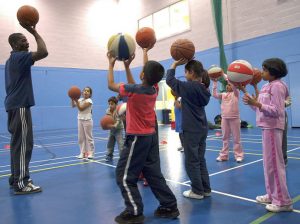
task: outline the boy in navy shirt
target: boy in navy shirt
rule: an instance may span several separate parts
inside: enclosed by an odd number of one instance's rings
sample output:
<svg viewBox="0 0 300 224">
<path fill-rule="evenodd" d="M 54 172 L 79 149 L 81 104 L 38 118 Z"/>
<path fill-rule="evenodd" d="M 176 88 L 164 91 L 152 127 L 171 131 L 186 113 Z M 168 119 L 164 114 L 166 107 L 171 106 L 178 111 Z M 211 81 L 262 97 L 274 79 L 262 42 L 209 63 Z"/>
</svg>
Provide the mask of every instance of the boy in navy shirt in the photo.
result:
<svg viewBox="0 0 300 224">
<path fill-rule="evenodd" d="M 145 63 L 143 70 L 140 76 L 143 84 L 136 84 L 132 76 L 129 66 L 134 57 L 133 56 L 124 62 L 128 84 L 116 83 L 114 81 L 113 69 L 116 59 L 108 53 L 109 64 L 108 83 L 109 90 L 119 92 L 122 97 L 127 95 L 126 124 L 126 137 L 125 144 L 116 168 L 116 178 L 126 205 L 126 209 L 114 219 L 118 223 L 142 223 L 144 220 L 142 199 L 137 186 L 138 178 L 142 171 L 152 191 L 160 203 L 159 207 L 155 210 L 154 215 L 163 218 L 175 218 L 179 215 L 176 198 L 168 186 L 161 172 L 159 155 L 158 138 L 155 129 L 155 113 L 154 109 L 158 90 L 158 83 L 162 78 L 164 74 L 164 69 L 162 65 L 155 61 L 149 61 Z M 148 52 L 144 50 L 144 55 Z"/>
<path fill-rule="evenodd" d="M 14 188 L 15 194 L 25 194 L 41 192 L 42 189 L 38 186 L 34 185 L 30 178 L 29 169 L 29 163 L 31 159 L 33 144 L 32 121 L 30 107 L 35 105 L 31 75 L 31 66 L 37 61 L 47 57 L 48 53 L 45 43 L 34 27 L 23 24 L 19 24 L 35 37 L 37 45 L 37 50 L 34 52 L 28 52 L 29 44 L 25 36 L 20 33 L 14 33 L 10 35 L 8 40 L 13 50 L 5 65 L 5 86 L 6 90 L 5 107 L 8 114 L 8 130 L 11 135 L 10 147 L 11 149 L 11 175 L 9 179 L 9 184 Z"/>
</svg>

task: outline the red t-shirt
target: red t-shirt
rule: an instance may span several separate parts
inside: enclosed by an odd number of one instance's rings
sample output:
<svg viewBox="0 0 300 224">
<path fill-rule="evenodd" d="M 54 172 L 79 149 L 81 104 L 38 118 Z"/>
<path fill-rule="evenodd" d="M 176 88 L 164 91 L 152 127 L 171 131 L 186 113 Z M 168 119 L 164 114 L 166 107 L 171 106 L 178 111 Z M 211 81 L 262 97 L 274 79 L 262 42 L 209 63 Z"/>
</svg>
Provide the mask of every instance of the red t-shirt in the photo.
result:
<svg viewBox="0 0 300 224">
<path fill-rule="evenodd" d="M 155 109 L 155 104 L 158 93 L 158 85 L 150 86 L 144 86 L 140 84 L 121 84 L 119 91 L 121 97 L 128 96 L 127 102 L 126 115 L 126 134 L 139 135 L 149 135 L 155 133 L 155 116 L 156 118 L 154 107 Z"/>
</svg>

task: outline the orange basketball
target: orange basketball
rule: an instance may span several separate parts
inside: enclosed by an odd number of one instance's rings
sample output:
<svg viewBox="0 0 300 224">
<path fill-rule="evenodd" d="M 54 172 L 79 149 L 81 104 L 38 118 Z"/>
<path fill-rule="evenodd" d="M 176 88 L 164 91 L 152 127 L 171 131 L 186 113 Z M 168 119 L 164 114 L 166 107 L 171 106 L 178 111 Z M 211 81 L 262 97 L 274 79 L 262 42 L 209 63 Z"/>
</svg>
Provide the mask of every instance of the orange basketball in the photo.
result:
<svg viewBox="0 0 300 224">
<path fill-rule="evenodd" d="M 139 29 L 136 34 L 135 38 L 138 45 L 143 48 L 148 48 L 150 46 L 155 44 L 156 42 L 156 38 L 155 33 L 153 29 L 149 27 L 144 27 L 140 29 Z"/>
<path fill-rule="evenodd" d="M 19 8 L 17 12 L 17 18 L 20 23 L 32 26 L 34 26 L 38 23 L 39 19 L 39 14 L 37 10 L 33 7 L 28 5 L 24 5 Z"/>
<path fill-rule="evenodd" d="M 170 53 L 173 59 L 177 61 L 178 60 L 182 58 L 184 58 L 188 60 L 190 60 L 194 57 L 195 51 L 195 47 L 193 43 L 190 40 L 186 39 L 178 39 L 172 44 L 170 49 Z"/>
<path fill-rule="evenodd" d="M 257 68 L 253 68 L 253 76 L 252 80 L 250 84 L 253 85 L 258 84 L 262 79 L 262 72 Z"/>
<path fill-rule="evenodd" d="M 79 99 L 81 95 L 81 90 L 76 86 L 72 86 L 68 91 L 68 96 L 72 99 Z"/>
<path fill-rule="evenodd" d="M 115 122 L 112 116 L 108 115 L 104 115 L 100 121 L 100 126 L 101 126 L 103 130 L 108 130 L 110 129 L 109 125 L 113 125 Z"/>
</svg>

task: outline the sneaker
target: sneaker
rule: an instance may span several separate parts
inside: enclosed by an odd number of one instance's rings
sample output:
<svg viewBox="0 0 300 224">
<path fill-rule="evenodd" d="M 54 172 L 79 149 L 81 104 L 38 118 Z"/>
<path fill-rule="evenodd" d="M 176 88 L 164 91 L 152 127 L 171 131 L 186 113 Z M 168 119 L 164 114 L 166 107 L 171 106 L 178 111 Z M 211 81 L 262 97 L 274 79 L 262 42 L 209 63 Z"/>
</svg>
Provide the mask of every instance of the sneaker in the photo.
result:
<svg viewBox="0 0 300 224">
<path fill-rule="evenodd" d="M 180 215 L 179 211 L 177 207 L 172 208 L 160 206 L 155 210 L 154 215 L 155 216 L 160 218 L 164 218 L 175 219 Z"/>
<path fill-rule="evenodd" d="M 83 159 L 84 158 L 84 154 L 82 153 L 81 153 L 76 157 L 79 159 Z"/>
<path fill-rule="evenodd" d="M 92 152 L 88 153 L 88 154 L 87 158 L 90 159 L 94 159 L 94 154 L 95 153 Z"/>
<path fill-rule="evenodd" d="M 236 157 L 236 162 L 239 163 L 243 162 L 243 158 L 239 157 L 237 159 Z"/>
<path fill-rule="evenodd" d="M 223 158 L 225 157 L 218 156 L 216 159 L 216 161 L 220 162 L 227 161 L 228 161 L 228 158 Z"/>
<path fill-rule="evenodd" d="M 204 192 L 203 195 L 205 197 L 210 197 L 211 196 L 211 192 Z"/>
<path fill-rule="evenodd" d="M 139 224 L 143 223 L 145 218 L 143 214 L 138 215 L 134 215 L 130 213 L 126 210 L 124 211 L 117 216 L 116 215 L 115 220 L 117 223 L 124 224 Z"/>
<path fill-rule="evenodd" d="M 105 161 L 107 162 L 111 162 L 113 159 L 113 157 L 111 156 L 106 156 Z"/>
<path fill-rule="evenodd" d="M 199 194 L 194 193 L 192 190 L 187 190 L 189 191 L 184 191 L 183 194 L 184 197 L 186 197 L 200 200 L 204 198 L 204 196 Z"/>
<path fill-rule="evenodd" d="M 17 190 L 14 191 L 15 195 L 19 195 L 28 194 L 41 192 L 42 190 L 40 186 L 33 185 L 32 183 L 28 183 L 27 186 L 21 189 Z"/>
<path fill-rule="evenodd" d="M 293 206 L 291 205 L 286 205 L 280 206 L 272 204 L 267 204 L 266 207 L 267 210 L 271 212 L 288 212 L 293 211 Z"/>
<path fill-rule="evenodd" d="M 258 196 L 256 197 L 256 201 L 260 203 L 269 204 L 271 203 L 271 199 L 269 198 L 267 194 L 266 195 Z"/>
</svg>

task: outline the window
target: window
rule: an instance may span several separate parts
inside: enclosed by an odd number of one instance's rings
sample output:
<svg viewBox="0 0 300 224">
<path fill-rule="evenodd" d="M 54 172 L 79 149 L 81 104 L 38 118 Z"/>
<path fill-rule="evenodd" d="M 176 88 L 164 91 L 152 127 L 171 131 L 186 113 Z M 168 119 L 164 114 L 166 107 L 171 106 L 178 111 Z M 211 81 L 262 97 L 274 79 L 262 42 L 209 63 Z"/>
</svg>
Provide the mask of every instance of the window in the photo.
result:
<svg viewBox="0 0 300 224">
<path fill-rule="evenodd" d="M 155 31 L 157 40 L 172 36 L 173 35 L 184 32 L 190 29 L 190 18 L 189 13 L 188 0 L 182 0 L 150 15 L 139 20 L 138 23 L 138 28 L 147 27 L 152 27 Z"/>
</svg>

